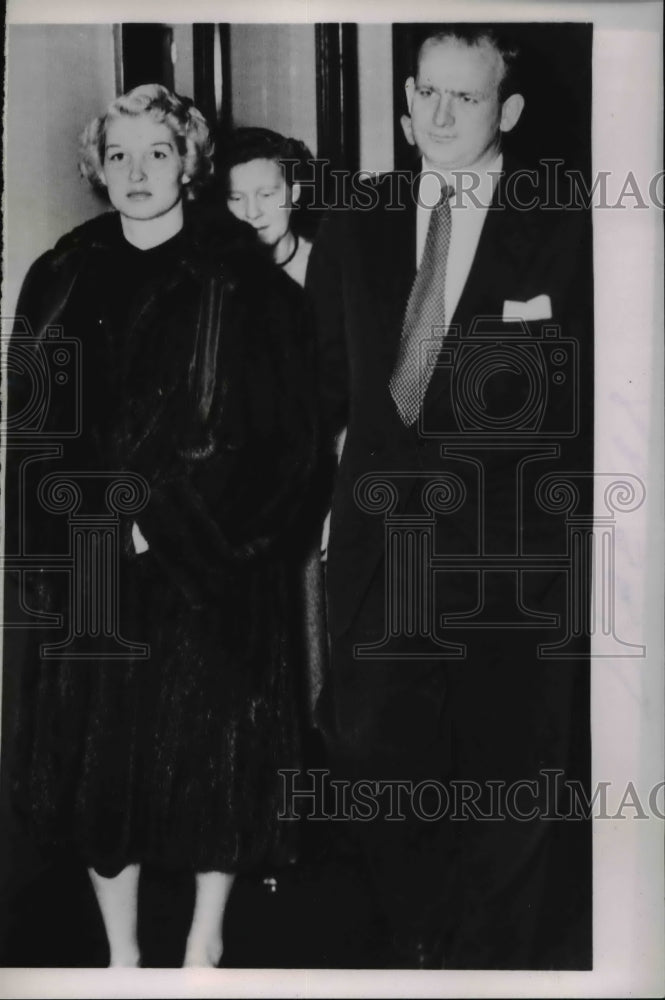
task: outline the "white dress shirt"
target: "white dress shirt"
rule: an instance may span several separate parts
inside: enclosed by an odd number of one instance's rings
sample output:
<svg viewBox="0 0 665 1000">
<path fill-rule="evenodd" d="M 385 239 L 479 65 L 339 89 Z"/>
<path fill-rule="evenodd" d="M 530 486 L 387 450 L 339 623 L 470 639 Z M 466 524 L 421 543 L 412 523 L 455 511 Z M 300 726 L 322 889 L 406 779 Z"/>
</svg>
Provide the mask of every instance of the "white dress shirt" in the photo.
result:
<svg viewBox="0 0 665 1000">
<path fill-rule="evenodd" d="M 452 322 L 477 249 L 482 228 L 493 196 L 495 184 L 502 169 L 503 159 L 501 154 L 482 171 L 474 171 L 472 167 L 445 175 L 431 166 L 423 158 L 423 172 L 419 181 L 416 223 L 416 265 L 420 266 L 428 229 L 431 209 L 439 200 L 442 180 L 455 188 L 455 194 L 450 198 L 452 228 L 446 269 L 445 306 L 446 323 Z"/>
</svg>

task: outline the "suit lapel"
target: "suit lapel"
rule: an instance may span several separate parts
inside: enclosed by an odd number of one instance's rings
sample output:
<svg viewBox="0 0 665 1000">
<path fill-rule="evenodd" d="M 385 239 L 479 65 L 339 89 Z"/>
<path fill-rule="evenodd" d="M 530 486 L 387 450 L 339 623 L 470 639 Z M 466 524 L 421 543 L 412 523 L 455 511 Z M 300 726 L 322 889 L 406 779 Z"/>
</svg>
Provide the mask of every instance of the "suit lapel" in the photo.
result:
<svg viewBox="0 0 665 1000">
<path fill-rule="evenodd" d="M 506 173 L 500 179 L 482 228 L 479 241 L 471 267 L 451 323 L 458 328 L 460 337 L 468 336 L 477 320 L 485 320 L 483 330 L 488 331 L 488 322 L 501 324 L 504 300 L 515 296 L 515 290 L 522 287 L 532 259 L 538 247 L 538 229 L 532 212 L 519 211 L 510 205 L 506 193 Z M 428 405 L 437 400 L 449 384 L 448 380 L 437 378 L 436 371 L 424 403 Z"/>
<path fill-rule="evenodd" d="M 379 183 L 380 202 L 367 230 L 367 264 L 370 283 L 376 291 L 370 299 L 378 306 L 376 327 L 378 342 L 376 346 L 390 373 L 396 357 L 405 308 L 416 271 L 416 206 L 414 194 L 417 175 L 387 174 Z M 389 203 L 397 207 L 386 208 Z"/>
<path fill-rule="evenodd" d="M 519 211 L 509 205 L 506 193 L 506 177 L 504 173 L 499 182 L 485 220 L 473 262 L 452 321 L 466 329 L 477 315 L 493 316 L 502 311 L 503 301 L 510 296 L 512 291 L 523 283 L 523 277 L 527 273 L 530 260 L 537 247 L 537 228 L 534 224 L 533 212 Z"/>
</svg>

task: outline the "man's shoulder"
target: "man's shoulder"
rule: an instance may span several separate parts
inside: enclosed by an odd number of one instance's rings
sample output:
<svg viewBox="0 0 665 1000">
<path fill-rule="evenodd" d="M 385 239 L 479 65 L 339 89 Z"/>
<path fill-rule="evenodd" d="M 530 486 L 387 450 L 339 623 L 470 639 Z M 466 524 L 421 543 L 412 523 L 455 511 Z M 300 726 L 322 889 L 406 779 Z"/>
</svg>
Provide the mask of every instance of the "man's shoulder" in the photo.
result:
<svg viewBox="0 0 665 1000">
<path fill-rule="evenodd" d="M 577 242 L 589 236 L 591 224 L 590 213 L 584 206 L 571 199 L 565 173 L 558 180 L 546 163 L 537 166 L 525 165 L 509 159 L 505 164 L 492 201 L 491 211 L 505 218 L 505 226 L 512 231 L 521 231 L 525 237 L 540 241 Z"/>
<path fill-rule="evenodd" d="M 499 202 L 504 202 L 507 207 L 524 212 L 536 210 L 556 219 L 573 213 L 582 214 L 590 208 L 579 196 L 582 175 L 580 171 L 567 168 L 562 160 L 551 159 L 534 164 L 526 164 L 507 158 L 496 190 Z"/>
<path fill-rule="evenodd" d="M 408 169 L 376 173 L 361 171 L 348 175 L 346 182 L 329 201 L 319 234 L 323 231 L 341 237 L 380 230 L 397 216 L 415 209 L 416 199 L 415 174 Z"/>
</svg>

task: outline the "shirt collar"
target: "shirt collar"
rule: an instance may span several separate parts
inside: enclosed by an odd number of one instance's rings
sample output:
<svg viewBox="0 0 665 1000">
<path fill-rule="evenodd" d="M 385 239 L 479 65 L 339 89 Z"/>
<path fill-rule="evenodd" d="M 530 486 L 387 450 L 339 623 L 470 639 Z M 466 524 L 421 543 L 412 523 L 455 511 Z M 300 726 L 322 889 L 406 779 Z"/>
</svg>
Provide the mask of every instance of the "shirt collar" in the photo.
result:
<svg viewBox="0 0 665 1000">
<path fill-rule="evenodd" d="M 482 208 L 490 207 L 496 182 L 503 169 L 503 155 L 501 151 L 492 162 L 480 170 L 472 166 L 444 173 L 435 167 L 429 165 L 427 160 L 423 157 L 422 162 L 422 171 L 419 188 L 419 204 L 427 208 L 432 208 L 439 198 L 442 182 L 454 188 L 455 194 L 451 200 L 451 207 L 467 206 Z"/>
</svg>

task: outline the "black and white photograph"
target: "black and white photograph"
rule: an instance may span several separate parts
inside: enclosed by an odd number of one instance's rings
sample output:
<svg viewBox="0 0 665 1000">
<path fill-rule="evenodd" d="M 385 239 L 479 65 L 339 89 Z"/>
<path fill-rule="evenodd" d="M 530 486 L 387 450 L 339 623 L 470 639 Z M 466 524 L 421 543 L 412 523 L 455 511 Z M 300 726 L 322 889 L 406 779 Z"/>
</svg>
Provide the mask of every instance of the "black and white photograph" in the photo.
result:
<svg viewBox="0 0 665 1000">
<path fill-rule="evenodd" d="M 13 0 L 5 27 L 2 331 L 2 702 L 0 777 L 0 996 L 267 995 L 660 996 L 665 982 L 663 712 L 663 313 L 662 10 L 657 3 L 498 2 L 332 3 L 231 2 L 42 4 Z"/>
</svg>

